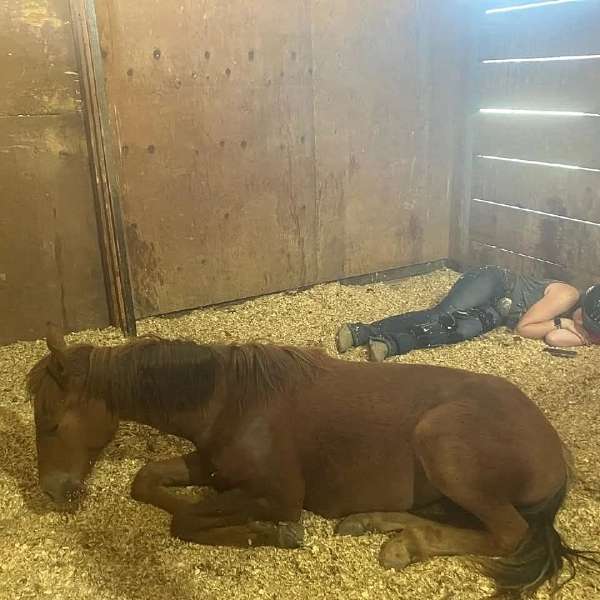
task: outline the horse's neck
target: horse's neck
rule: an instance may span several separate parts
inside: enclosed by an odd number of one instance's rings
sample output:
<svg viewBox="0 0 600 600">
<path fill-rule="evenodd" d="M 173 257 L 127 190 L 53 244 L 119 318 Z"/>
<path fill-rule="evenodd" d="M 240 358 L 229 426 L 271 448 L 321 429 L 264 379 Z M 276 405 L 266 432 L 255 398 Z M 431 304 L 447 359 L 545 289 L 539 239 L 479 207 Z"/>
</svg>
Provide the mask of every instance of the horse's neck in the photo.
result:
<svg viewBox="0 0 600 600">
<path fill-rule="evenodd" d="M 118 412 L 119 420 L 146 425 L 165 433 L 189 440 L 200 446 L 205 445 L 213 435 L 213 428 L 218 418 L 230 407 L 224 401 L 222 390 L 217 390 L 207 405 L 173 412 L 167 415 L 159 411 L 149 411 L 137 406 L 133 407 L 119 407 Z"/>
<path fill-rule="evenodd" d="M 162 414 L 156 411 L 148 411 L 147 407 L 135 406 L 124 406 L 120 405 L 116 408 L 119 421 L 123 422 L 132 422 L 152 427 L 163 432 L 178 435 L 172 416 Z"/>
</svg>

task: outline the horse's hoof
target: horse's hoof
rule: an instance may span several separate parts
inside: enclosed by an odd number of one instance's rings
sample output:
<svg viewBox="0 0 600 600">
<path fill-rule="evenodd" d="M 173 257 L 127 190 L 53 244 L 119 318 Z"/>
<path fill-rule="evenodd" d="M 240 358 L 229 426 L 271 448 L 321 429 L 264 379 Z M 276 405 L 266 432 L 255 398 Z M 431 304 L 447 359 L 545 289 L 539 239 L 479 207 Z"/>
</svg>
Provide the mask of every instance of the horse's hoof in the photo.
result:
<svg viewBox="0 0 600 600">
<path fill-rule="evenodd" d="M 406 543 L 405 536 L 401 534 L 388 540 L 381 548 L 379 556 L 379 562 L 384 568 L 400 570 L 407 566 L 413 562 L 412 558 Z"/>
<path fill-rule="evenodd" d="M 337 535 L 360 536 L 370 532 L 368 524 L 365 520 L 365 518 L 360 515 L 350 515 L 339 522 L 336 528 L 335 532 Z"/>
<path fill-rule="evenodd" d="M 171 519 L 170 528 L 170 536 L 185 541 L 192 541 L 193 532 L 197 530 L 193 516 L 188 511 L 181 511 L 174 514 Z"/>
<path fill-rule="evenodd" d="M 304 527 L 298 523 L 290 522 L 285 523 L 280 523 L 278 526 L 278 546 L 282 548 L 298 548 L 302 546 L 304 541 Z"/>
<path fill-rule="evenodd" d="M 268 545 L 283 548 L 297 548 L 302 546 L 304 537 L 304 528 L 298 523 L 288 522 L 284 522 L 277 524 L 270 522 L 257 522 L 249 523 L 250 530 L 258 535 L 257 542 L 261 545 Z"/>
</svg>

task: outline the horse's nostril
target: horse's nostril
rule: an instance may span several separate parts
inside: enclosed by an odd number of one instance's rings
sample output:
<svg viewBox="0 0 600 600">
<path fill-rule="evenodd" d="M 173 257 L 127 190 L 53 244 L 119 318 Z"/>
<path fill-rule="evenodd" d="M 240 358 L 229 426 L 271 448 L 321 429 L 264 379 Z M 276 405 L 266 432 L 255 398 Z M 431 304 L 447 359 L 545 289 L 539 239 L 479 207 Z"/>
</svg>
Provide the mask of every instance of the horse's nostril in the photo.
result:
<svg viewBox="0 0 600 600">
<path fill-rule="evenodd" d="M 45 478 L 41 483 L 42 492 L 55 504 L 61 506 L 75 503 L 81 496 L 83 492 L 83 488 L 82 483 L 77 479 L 73 479 L 69 474 L 57 474 Z"/>
<path fill-rule="evenodd" d="M 70 501 L 72 501 L 76 500 L 81 497 L 83 493 L 83 489 L 81 485 L 74 485 L 72 488 L 65 493 L 66 498 Z"/>
<path fill-rule="evenodd" d="M 81 493 L 82 489 L 82 485 L 80 481 L 73 479 L 69 478 L 62 481 L 60 488 L 60 496 L 67 498 L 72 498 L 77 496 Z"/>
</svg>

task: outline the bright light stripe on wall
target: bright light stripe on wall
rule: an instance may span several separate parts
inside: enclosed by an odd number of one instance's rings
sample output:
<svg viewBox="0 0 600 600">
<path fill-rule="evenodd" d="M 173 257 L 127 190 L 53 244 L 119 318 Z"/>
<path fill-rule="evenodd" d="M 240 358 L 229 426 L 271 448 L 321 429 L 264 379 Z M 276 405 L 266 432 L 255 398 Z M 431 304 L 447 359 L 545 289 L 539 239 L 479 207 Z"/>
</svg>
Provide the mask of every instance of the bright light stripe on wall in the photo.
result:
<svg viewBox="0 0 600 600">
<path fill-rule="evenodd" d="M 571 170 L 577 170 L 589 172 L 600 172 L 599 168 L 580 167 L 582 166 L 545 162 L 522 159 L 488 155 L 476 155 L 479 158 L 524 164 L 557 168 L 561 168 Z"/>
<path fill-rule="evenodd" d="M 490 14 L 510 12 L 515 11 L 532 9 L 546 6 L 563 4 L 570 3 L 579 2 L 582 0 L 548 0 L 540 2 L 536 2 L 520 5 L 501 8 L 489 9 L 485 11 L 485 14 Z"/>
<path fill-rule="evenodd" d="M 527 258 L 542 263 L 562 268 L 566 268 L 564 266 L 554 262 L 542 259 L 526 254 L 507 249 L 502 247 L 478 241 L 479 240 L 472 240 L 482 246 L 503 252 L 504 252 L 521 257 Z"/>
<path fill-rule="evenodd" d="M 475 202 L 512 209 L 528 213 L 555 218 L 566 221 L 600 227 L 599 223 L 569 217 L 526 208 L 495 202 L 474 198 L 473 197 L 473 202 Z"/>
<path fill-rule="evenodd" d="M 572 111 L 539 110 L 519 109 L 505 109 L 483 108 L 478 112 L 485 114 L 500 114 L 523 115 L 546 116 L 573 117 L 599 117 L 600 114 L 596 113 L 591 113 Z"/>
<path fill-rule="evenodd" d="M 481 62 L 484 64 L 518 63 L 543 62 L 573 61 L 600 59 L 600 54 L 595 54 L 591 55 L 583 55 L 563 56 L 543 57 L 521 58 L 486 59 Z"/>
</svg>

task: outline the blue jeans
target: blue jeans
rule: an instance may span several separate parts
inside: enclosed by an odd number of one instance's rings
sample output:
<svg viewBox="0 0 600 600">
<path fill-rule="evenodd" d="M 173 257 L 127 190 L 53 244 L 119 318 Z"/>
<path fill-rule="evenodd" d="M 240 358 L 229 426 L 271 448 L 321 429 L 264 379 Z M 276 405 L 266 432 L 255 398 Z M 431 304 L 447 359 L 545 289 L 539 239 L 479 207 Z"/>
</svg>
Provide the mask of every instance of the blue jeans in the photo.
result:
<svg viewBox="0 0 600 600">
<path fill-rule="evenodd" d="M 356 345 L 362 345 L 373 339 L 384 341 L 388 344 L 388 355 L 403 354 L 414 348 L 454 343 L 475 337 L 498 326 L 502 321 L 495 308 L 496 301 L 507 294 L 507 271 L 499 267 L 486 266 L 467 271 L 457 280 L 443 300 L 433 308 L 392 316 L 370 324 L 357 323 L 349 324 Z M 417 332 L 429 329 L 439 333 L 436 337 L 428 339 L 426 335 L 419 338 Z"/>
</svg>

